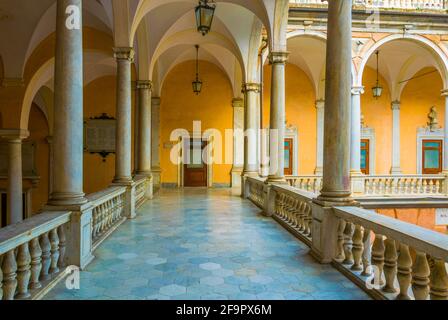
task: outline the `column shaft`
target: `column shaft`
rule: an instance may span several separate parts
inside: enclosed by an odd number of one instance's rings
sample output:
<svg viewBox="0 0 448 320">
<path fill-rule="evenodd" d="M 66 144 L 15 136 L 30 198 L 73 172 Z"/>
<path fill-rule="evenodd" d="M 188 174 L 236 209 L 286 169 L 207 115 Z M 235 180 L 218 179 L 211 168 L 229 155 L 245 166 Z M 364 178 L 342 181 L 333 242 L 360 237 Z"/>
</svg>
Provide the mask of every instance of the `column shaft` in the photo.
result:
<svg viewBox="0 0 448 320">
<path fill-rule="evenodd" d="M 55 151 L 53 159 L 54 169 L 52 194 L 49 201 L 51 205 L 74 205 L 86 203 L 83 190 L 83 48 L 82 25 L 82 0 L 57 0 L 55 71 L 55 78 L 54 82 L 55 90 L 54 100 L 55 104 L 54 137 L 54 147 Z M 72 9 L 72 22 L 67 11 L 69 5 Z M 69 29 L 67 24 L 70 20 L 73 24 Z"/>
<path fill-rule="evenodd" d="M 241 187 L 241 175 L 243 171 L 244 161 L 244 100 L 240 98 L 236 98 L 232 100 L 233 114 L 233 156 L 232 179 L 232 187 L 237 188 Z"/>
<path fill-rule="evenodd" d="M 391 174 L 402 174 L 401 168 L 400 151 L 400 101 L 393 101 L 392 104 L 393 121 L 392 136 L 392 161 Z"/>
<path fill-rule="evenodd" d="M 137 86 L 139 93 L 139 147 L 138 168 L 137 173 L 141 175 L 151 175 L 151 88 L 152 86 L 150 81 L 138 81 Z"/>
<path fill-rule="evenodd" d="M 117 120 L 116 141 L 116 170 L 114 182 L 117 183 L 128 183 L 132 182 L 131 162 L 132 144 L 131 146 L 132 124 L 132 105 L 131 95 L 132 91 L 131 84 L 131 65 L 133 60 L 134 52 L 132 48 L 115 48 L 115 57 L 117 61 L 117 81 L 116 116 Z"/>
<path fill-rule="evenodd" d="M 8 215 L 7 220 L 7 225 L 18 223 L 23 220 L 23 204 L 22 195 L 23 191 L 22 180 L 22 139 L 10 139 L 8 142 L 8 169 L 7 200 Z"/>
<path fill-rule="evenodd" d="M 364 92 L 364 87 L 354 87 L 352 90 L 352 101 L 351 124 L 351 174 L 361 174 L 361 130 L 362 132 L 361 123 L 361 96 Z"/>
<path fill-rule="evenodd" d="M 286 62 L 289 54 L 285 52 L 272 52 L 270 55 L 270 62 L 272 66 L 271 95 L 270 120 L 270 166 L 268 182 L 273 183 L 286 183 L 284 172 L 284 151 L 285 129 L 286 122 L 285 105 L 285 74 Z"/>
<path fill-rule="evenodd" d="M 245 94 L 245 109 L 244 126 L 245 132 L 244 155 L 244 169 L 243 174 L 246 176 L 258 176 L 259 169 L 258 152 L 259 151 L 257 138 L 259 131 L 257 118 L 258 110 L 258 94 L 260 89 L 260 85 L 255 83 L 249 83 L 244 85 L 243 90 Z"/>
<path fill-rule="evenodd" d="M 328 33 L 326 67 L 326 97 L 325 114 L 323 188 L 319 200 L 323 201 L 343 203 L 350 202 L 351 189 L 350 174 L 350 125 L 351 91 L 352 35 L 352 0 L 334 0 L 329 2 L 328 17 Z"/>
<path fill-rule="evenodd" d="M 152 112 L 151 121 L 151 130 L 152 128 L 151 134 L 151 159 L 153 180 L 156 187 L 160 185 L 161 174 L 160 151 L 160 109 L 161 101 L 159 97 L 153 97 L 151 101 L 151 114 Z"/>
</svg>

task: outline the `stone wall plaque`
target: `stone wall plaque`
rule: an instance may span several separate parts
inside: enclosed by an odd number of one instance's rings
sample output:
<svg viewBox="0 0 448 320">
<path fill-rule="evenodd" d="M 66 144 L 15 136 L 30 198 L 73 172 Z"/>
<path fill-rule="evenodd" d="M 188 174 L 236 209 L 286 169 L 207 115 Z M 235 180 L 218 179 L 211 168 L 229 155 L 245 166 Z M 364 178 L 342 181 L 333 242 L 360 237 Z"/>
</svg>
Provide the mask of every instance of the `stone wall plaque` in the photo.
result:
<svg viewBox="0 0 448 320">
<path fill-rule="evenodd" d="M 104 114 L 99 117 L 89 119 L 84 122 L 84 148 L 85 152 L 93 153 L 97 153 L 101 155 L 104 159 L 111 153 L 115 153 L 116 149 L 116 120 Z"/>
<path fill-rule="evenodd" d="M 448 208 L 437 208 L 436 211 L 436 220 L 435 224 L 438 226 L 448 226 Z"/>
</svg>

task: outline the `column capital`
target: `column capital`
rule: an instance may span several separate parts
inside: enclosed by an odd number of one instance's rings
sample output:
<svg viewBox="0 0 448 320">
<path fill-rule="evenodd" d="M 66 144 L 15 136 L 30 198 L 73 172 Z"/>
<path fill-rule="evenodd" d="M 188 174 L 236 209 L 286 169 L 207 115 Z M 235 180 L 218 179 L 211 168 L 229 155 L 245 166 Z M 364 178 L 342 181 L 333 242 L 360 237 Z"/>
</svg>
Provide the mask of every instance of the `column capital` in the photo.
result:
<svg viewBox="0 0 448 320">
<path fill-rule="evenodd" d="M 395 102 L 394 100 L 391 104 L 392 111 L 393 110 L 400 110 L 401 104 L 401 102 L 397 100 Z"/>
<path fill-rule="evenodd" d="M 365 90 L 365 87 L 363 86 L 354 86 L 351 91 L 352 95 L 360 95 L 364 94 Z"/>
<path fill-rule="evenodd" d="M 321 99 L 319 100 L 317 100 L 315 105 L 316 109 L 320 110 L 325 108 L 325 100 Z"/>
<path fill-rule="evenodd" d="M 151 100 L 152 103 L 152 107 L 159 107 L 161 103 L 161 101 L 160 97 L 152 97 Z"/>
<path fill-rule="evenodd" d="M 132 47 L 117 47 L 113 48 L 115 60 L 127 60 L 131 62 L 135 61 L 134 60 L 135 51 L 134 50 Z"/>
<path fill-rule="evenodd" d="M 0 138 L 10 141 L 17 140 L 23 140 L 29 137 L 30 134 L 28 130 L 18 129 L 4 129 L 0 130 Z"/>
<path fill-rule="evenodd" d="M 0 87 L 8 88 L 6 87 L 25 87 L 25 80 L 22 78 L 4 78 L 1 80 Z"/>
<path fill-rule="evenodd" d="M 287 61 L 289 56 L 289 52 L 271 52 L 269 55 L 269 60 L 270 64 L 283 64 Z"/>
<path fill-rule="evenodd" d="M 136 88 L 138 89 L 147 90 L 151 90 L 153 85 L 151 80 L 140 80 L 136 81 Z"/>
<path fill-rule="evenodd" d="M 441 95 L 447 97 L 448 97 L 448 89 L 444 89 L 441 91 Z"/>
<path fill-rule="evenodd" d="M 252 91 L 258 93 L 260 92 L 261 86 L 259 83 L 246 83 L 244 84 L 243 85 L 242 90 L 244 93 Z"/>
<path fill-rule="evenodd" d="M 235 108 L 244 108 L 244 99 L 240 98 L 234 98 L 232 101 L 232 107 Z"/>
</svg>

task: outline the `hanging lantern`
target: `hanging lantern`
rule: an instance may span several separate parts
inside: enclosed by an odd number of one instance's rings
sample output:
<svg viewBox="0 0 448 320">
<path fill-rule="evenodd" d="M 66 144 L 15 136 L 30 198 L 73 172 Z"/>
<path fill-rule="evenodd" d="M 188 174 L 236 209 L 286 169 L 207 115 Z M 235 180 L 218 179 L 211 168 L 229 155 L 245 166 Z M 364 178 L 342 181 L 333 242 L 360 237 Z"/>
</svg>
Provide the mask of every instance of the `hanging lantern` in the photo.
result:
<svg viewBox="0 0 448 320">
<path fill-rule="evenodd" d="M 199 78 L 199 45 L 197 45 L 195 46 L 196 50 L 196 77 L 194 81 L 192 82 L 193 92 L 197 95 L 199 95 L 201 93 L 202 87 L 202 82 Z"/>
<path fill-rule="evenodd" d="M 210 4 L 209 5 L 208 0 L 200 0 L 198 5 L 195 10 L 196 15 L 197 29 L 204 36 L 211 30 L 212 22 L 213 22 L 214 14 L 216 7 L 214 4 Z"/>
<path fill-rule="evenodd" d="M 383 88 L 380 84 L 379 81 L 379 51 L 376 51 L 377 63 L 377 74 L 376 85 L 372 88 L 373 96 L 376 99 L 380 98 L 382 96 Z"/>
</svg>

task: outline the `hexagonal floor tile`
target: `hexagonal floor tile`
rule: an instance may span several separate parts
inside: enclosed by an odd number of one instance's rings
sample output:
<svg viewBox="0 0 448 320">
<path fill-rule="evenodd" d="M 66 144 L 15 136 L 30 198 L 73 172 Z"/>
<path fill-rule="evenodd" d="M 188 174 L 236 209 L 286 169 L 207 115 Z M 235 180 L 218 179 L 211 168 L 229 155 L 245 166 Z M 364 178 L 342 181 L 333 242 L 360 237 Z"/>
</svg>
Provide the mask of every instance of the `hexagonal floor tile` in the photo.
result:
<svg viewBox="0 0 448 320">
<path fill-rule="evenodd" d="M 201 278 L 200 281 L 201 285 L 217 286 L 218 285 L 224 284 L 224 279 L 220 277 L 203 277 L 205 278 Z"/>
<path fill-rule="evenodd" d="M 171 285 L 167 286 L 160 288 L 160 292 L 162 295 L 169 296 L 175 296 L 179 295 L 186 294 L 187 290 L 186 287 L 177 285 Z"/>
</svg>

